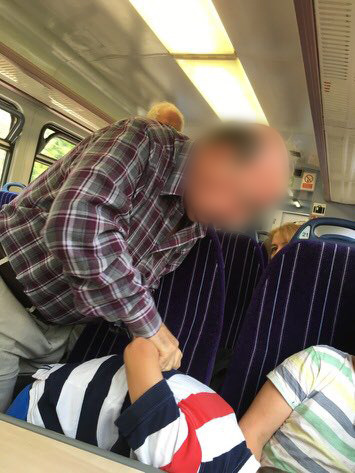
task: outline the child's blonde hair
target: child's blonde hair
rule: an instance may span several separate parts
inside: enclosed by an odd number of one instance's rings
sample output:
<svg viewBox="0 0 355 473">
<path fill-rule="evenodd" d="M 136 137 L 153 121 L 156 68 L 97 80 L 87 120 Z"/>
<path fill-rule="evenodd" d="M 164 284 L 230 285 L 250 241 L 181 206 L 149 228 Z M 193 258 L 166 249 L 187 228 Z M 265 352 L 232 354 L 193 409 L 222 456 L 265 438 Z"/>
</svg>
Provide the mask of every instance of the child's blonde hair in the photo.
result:
<svg viewBox="0 0 355 473">
<path fill-rule="evenodd" d="M 271 251 L 272 241 L 275 235 L 275 234 L 280 233 L 284 240 L 288 242 L 290 241 L 300 226 L 301 225 L 293 222 L 288 222 L 272 230 L 269 234 L 267 239 L 264 243 L 270 260 L 271 256 Z"/>
</svg>

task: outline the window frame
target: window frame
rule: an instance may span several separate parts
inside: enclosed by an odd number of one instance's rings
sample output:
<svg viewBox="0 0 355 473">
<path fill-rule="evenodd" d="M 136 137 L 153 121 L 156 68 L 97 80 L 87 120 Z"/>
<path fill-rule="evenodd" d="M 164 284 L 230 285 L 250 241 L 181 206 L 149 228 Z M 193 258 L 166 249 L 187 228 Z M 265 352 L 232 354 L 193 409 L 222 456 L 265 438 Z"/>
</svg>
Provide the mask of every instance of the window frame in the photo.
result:
<svg viewBox="0 0 355 473">
<path fill-rule="evenodd" d="M 22 112 L 18 109 L 16 105 L 11 102 L 9 102 L 0 97 L 0 108 L 5 111 L 9 113 L 11 117 L 11 123 L 9 132 L 8 136 L 4 139 L 0 139 L 0 149 L 5 150 L 5 159 L 4 166 L 2 172 L 0 176 L 0 182 L 2 186 L 6 182 L 11 164 L 14 149 L 16 142 L 20 135 L 22 131 L 25 122 L 25 118 Z"/>
<path fill-rule="evenodd" d="M 62 158 L 55 159 L 41 153 L 41 152 L 49 141 L 55 137 L 61 138 L 75 145 L 76 145 L 83 139 L 79 137 L 66 130 L 61 128 L 54 124 L 50 123 L 45 123 L 47 124 L 43 125 L 40 131 L 37 143 L 36 150 L 33 161 L 29 178 L 29 183 L 33 182 L 31 179 L 34 169 L 35 163 L 38 162 L 45 165 L 49 167 L 55 163 Z M 46 138 L 44 138 L 44 134 L 47 129 L 54 131 Z"/>
</svg>

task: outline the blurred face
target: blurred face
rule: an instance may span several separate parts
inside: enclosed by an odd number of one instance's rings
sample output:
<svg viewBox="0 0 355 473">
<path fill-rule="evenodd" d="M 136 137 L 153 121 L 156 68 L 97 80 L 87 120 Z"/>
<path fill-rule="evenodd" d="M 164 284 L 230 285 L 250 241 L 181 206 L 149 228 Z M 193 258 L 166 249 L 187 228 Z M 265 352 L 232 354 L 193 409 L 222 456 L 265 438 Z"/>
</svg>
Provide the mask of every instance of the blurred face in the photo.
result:
<svg viewBox="0 0 355 473">
<path fill-rule="evenodd" d="M 289 242 L 288 238 L 281 232 L 276 232 L 272 238 L 270 254 L 270 258 L 273 258 L 280 250 L 286 246 Z"/>
<path fill-rule="evenodd" d="M 266 152 L 249 163 L 241 163 L 229 147 L 219 145 L 212 147 L 207 147 L 195 150 L 187 176 L 185 196 L 185 205 L 187 213 L 190 219 L 205 224 L 213 224 L 221 228 L 227 229 L 245 225 L 261 212 L 274 204 L 284 196 L 287 187 L 288 171 L 288 163 L 284 156 L 276 156 Z M 285 149 L 280 146 L 279 153 L 285 153 Z"/>
</svg>

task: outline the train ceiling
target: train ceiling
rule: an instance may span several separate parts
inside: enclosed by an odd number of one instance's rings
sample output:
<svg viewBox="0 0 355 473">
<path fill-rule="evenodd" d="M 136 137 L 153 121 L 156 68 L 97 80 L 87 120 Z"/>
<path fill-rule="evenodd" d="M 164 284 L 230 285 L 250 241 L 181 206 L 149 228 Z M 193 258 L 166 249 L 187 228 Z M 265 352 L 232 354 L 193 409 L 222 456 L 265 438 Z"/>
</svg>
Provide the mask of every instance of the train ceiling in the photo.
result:
<svg viewBox="0 0 355 473">
<path fill-rule="evenodd" d="M 144 114 L 153 101 L 168 100 L 175 102 L 185 114 L 188 132 L 193 134 L 197 127 L 218 119 L 215 113 L 128 0 L 32 0 L 28 3 L 21 0 L 0 0 L 0 12 L 2 27 L 0 31 L 0 78 L 20 89 L 26 82 L 24 75 L 50 89 L 40 99 L 55 109 L 58 105 L 51 100 L 54 91 L 67 96 L 66 107 L 74 113 L 77 121 L 92 129 L 97 128 L 108 122 L 131 115 Z M 269 123 L 281 131 L 292 149 L 300 152 L 305 165 L 317 167 L 318 163 L 314 132 L 296 15 L 293 0 L 214 0 L 214 4 Z M 353 184 L 346 185 L 343 192 L 334 183 L 331 199 L 344 203 L 352 193 Z M 348 164 L 344 165 L 341 172 L 331 164 L 329 168 L 330 182 L 334 175 L 338 179 L 342 172 L 349 171 Z M 3 75 L 5 62 L 9 70 L 10 64 L 22 74 L 14 85 L 14 71 Z M 184 34 L 183 23 L 180 34 Z M 62 106 L 61 113 L 66 113 Z"/>
</svg>

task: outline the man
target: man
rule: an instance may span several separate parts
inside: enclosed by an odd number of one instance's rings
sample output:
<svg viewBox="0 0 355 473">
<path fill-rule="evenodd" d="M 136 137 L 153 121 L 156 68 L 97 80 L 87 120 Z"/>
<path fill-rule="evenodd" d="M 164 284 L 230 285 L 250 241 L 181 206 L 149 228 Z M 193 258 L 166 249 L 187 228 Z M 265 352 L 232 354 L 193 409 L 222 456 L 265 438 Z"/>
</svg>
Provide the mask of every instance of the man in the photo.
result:
<svg viewBox="0 0 355 473">
<path fill-rule="evenodd" d="M 155 120 L 162 124 L 169 125 L 175 128 L 177 131 L 182 132 L 184 127 L 184 119 L 183 115 L 179 109 L 173 104 L 168 102 L 159 102 L 150 109 L 147 114 L 147 118 Z"/>
<path fill-rule="evenodd" d="M 194 144 L 171 128 L 150 120 L 135 118 L 115 123 L 85 139 L 41 176 L 0 212 L 0 377 L 0 411 L 6 409 L 10 401 L 18 371 L 30 373 L 43 363 L 58 362 L 67 350 L 74 325 L 97 321 L 101 318 L 117 323 L 123 321 L 133 335 L 151 339 L 158 350 L 162 369 L 178 368 L 182 356 L 175 338 L 163 324 L 155 306 L 151 292 L 158 284 L 161 276 L 177 268 L 198 239 L 204 237 L 206 225 L 214 223 L 221 226 L 244 221 L 282 197 L 287 186 L 288 158 L 284 143 L 275 131 L 265 126 L 229 124 L 211 131 Z"/>
<path fill-rule="evenodd" d="M 311 472 L 355 472 L 355 357 L 331 347 L 319 345 L 308 348 L 288 358 L 268 375 L 268 379 L 241 420 L 240 426 L 245 436 L 248 446 L 264 467 L 278 467 L 281 471 L 302 473 Z"/>
<path fill-rule="evenodd" d="M 159 352 L 149 340 L 137 338 L 126 347 L 124 355 L 125 366 L 120 366 L 119 356 L 109 356 L 77 364 L 52 365 L 40 370 L 34 375 L 35 381 L 21 392 L 8 411 L 9 415 L 117 453 L 122 452 L 124 440 L 127 454 L 131 449 L 138 460 L 167 472 L 195 473 L 205 471 L 217 473 L 256 473 L 259 464 L 248 449 L 233 410 L 218 394 L 192 377 L 173 371 L 162 373 L 159 363 Z"/>
</svg>

